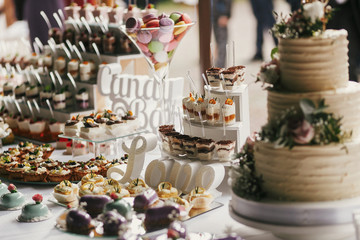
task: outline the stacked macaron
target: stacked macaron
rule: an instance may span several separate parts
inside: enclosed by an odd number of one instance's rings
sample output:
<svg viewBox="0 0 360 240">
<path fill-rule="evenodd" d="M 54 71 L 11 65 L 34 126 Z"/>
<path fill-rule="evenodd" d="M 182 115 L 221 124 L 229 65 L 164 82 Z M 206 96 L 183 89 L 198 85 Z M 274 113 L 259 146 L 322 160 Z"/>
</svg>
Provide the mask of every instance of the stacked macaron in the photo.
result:
<svg viewBox="0 0 360 240">
<path fill-rule="evenodd" d="M 174 12 L 169 16 L 163 13 L 159 16 L 157 16 L 152 13 L 145 15 L 142 19 L 130 18 L 126 21 L 126 31 L 134 40 L 144 55 L 148 57 L 154 65 L 156 71 L 163 67 L 167 67 L 179 42 L 186 33 L 187 29 L 191 26 L 192 20 L 186 13 L 182 14 L 183 13 Z"/>
</svg>

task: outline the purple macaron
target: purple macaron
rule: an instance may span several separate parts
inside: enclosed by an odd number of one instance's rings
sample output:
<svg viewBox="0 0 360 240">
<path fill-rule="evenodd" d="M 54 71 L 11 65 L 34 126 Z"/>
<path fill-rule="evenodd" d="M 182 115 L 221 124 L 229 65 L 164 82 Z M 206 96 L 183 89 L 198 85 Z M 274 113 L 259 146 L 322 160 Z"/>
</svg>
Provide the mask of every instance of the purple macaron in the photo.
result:
<svg viewBox="0 0 360 240">
<path fill-rule="evenodd" d="M 159 23 L 161 30 L 166 31 L 172 31 L 174 27 L 174 22 L 171 18 L 167 18 L 166 17 L 162 18 L 159 22 Z"/>
<path fill-rule="evenodd" d="M 145 24 L 150 21 L 153 20 L 158 19 L 156 15 L 152 13 L 148 14 L 143 17 L 143 21 Z"/>
<path fill-rule="evenodd" d="M 139 31 L 137 35 L 137 40 L 142 43 L 145 44 L 149 43 L 152 39 L 152 35 L 150 31 L 142 30 L 143 31 Z"/>
</svg>

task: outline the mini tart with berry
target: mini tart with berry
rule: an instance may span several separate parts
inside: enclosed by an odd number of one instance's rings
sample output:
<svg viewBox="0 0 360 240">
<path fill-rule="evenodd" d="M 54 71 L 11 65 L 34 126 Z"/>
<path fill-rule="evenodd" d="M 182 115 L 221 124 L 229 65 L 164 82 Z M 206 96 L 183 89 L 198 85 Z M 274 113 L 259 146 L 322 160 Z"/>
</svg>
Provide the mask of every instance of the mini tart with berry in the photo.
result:
<svg viewBox="0 0 360 240">
<path fill-rule="evenodd" d="M 133 180 L 132 180 L 127 187 L 127 189 L 132 197 L 136 196 L 136 195 L 140 194 L 150 187 L 145 183 L 143 179 L 137 178 Z"/>
<path fill-rule="evenodd" d="M 84 184 L 89 182 L 93 183 L 97 185 L 103 185 L 104 183 L 104 177 L 101 175 L 99 175 L 95 173 L 92 172 L 87 174 L 81 179 L 81 184 Z"/>
<path fill-rule="evenodd" d="M 19 150 L 21 154 L 25 154 L 29 152 L 34 151 L 37 146 L 32 143 L 28 142 L 21 142 L 17 145 L 19 146 Z"/>
<path fill-rule="evenodd" d="M 101 186 L 97 186 L 96 184 L 89 182 L 80 186 L 79 192 L 79 196 L 81 197 L 87 195 L 102 195 L 104 194 L 104 190 Z"/>
<path fill-rule="evenodd" d="M 99 170 L 98 166 L 97 166 L 94 164 L 81 164 L 81 166 L 75 169 L 74 169 L 73 173 L 74 173 L 73 177 L 74 181 L 81 181 L 84 176 L 90 173 L 93 173 L 98 174 Z"/>
<path fill-rule="evenodd" d="M 114 159 L 107 164 L 106 165 L 105 167 L 106 171 L 110 168 L 115 166 L 124 165 L 122 164 L 127 164 L 128 156 L 128 154 L 125 154 L 123 158 L 122 156 L 121 159 Z"/>
<path fill-rule="evenodd" d="M 195 187 L 195 189 L 194 189 L 189 193 L 188 198 L 189 203 L 191 204 L 193 209 L 208 209 L 213 200 L 213 196 L 207 191 L 202 187 Z"/>
<path fill-rule="evenodd" d="M 59 166 L 59 162 L 55 160 L 48 158 L 49 159 L 45 159 L 41 164 L 41 166 L 43 166 L 47 168 L 49 170 L 53 169 L 58 166 Z"/>
<path fill-rule="evenodd" d="M 12 166 L 12 167 L 7 169 L 7 171 L 9 175 L 9 179 L 23 179 L 23 175 L 25 171 L 30 170 L 31 167 L 29 163 L 17 163 L 16 165 Z"/>
<path fill-rule="evenodd" d="M 49 182 L 60 182 L 66 180 L 70 180 L 72 176 L 72 174 L 71 170 L 65 167 L 57 166 L 56 167 L 50 170 L 47 178 Z"/>
<path fill-rule="evenodd" d="M 171 186 L 173 185 L 169 182 L 160 182 L 156 191 L 160 199 L 161 198 L 166 199 L 168 198 L 177 197 L 178 195 L 179 194 L 177 189 Z"/>
<path fill-rule="evenodd" d="M 72 170 L 77 168 L 80 167 L 80 163 L 77 162 L 73 160 L 70 160 L 64 164 L 66 168 Z"/>
<path fill-rule="evenodd" d="M 26 159 L 25 160 L 25 161 L 32 165 L 36 166 L 40 166 L 41 164 L 44 160 L 44 159 L 40 157 L 36 157 L 35 155 L 31 155 Z"/>
<path fill-rule="evenodd" d="M 53 195 L 58 202 L 63 203 L 69 203 L 74 201 L 77 200 L 78 188 L 79 187 L 75 184 L 72 184 L 70 181 L 66 180 L 64 180 L 54 187 L 54 190 Z"/>
<path fill-rule="evenodd" d="M 114 193 L 116 194 L 118 198 L 130 197 L 130 195 L 129 191 L 121 186 L 119 182 L 113 179 L 106 179 L 103 187 L 104 189 L 105 194 L 110 196 L 113 192 Z"/>
<path fill-rule="evenodd" d="M 48 174 L 48 170 L 44 167 L 39 167 L 32 165 L 31 165 L 30 169 L 26 170 L 25 170 L 24 174 L 23 179 L 25 182 L 46 182 L 46 178 Z"/>
<path fill-rule="evenodd" d="M 45 159 L 49 158 L 55 149 L 51 144 L 43 144 L 37 148 L 43 152 L 43 158 Z"/>
<path fill-rule="evenodd" d="M 105 177 L 106 177 L 106 173 L 107 171 L 106 166 L 109 162 L 110 161 L 106 159 L 103 155 L 100 155 L 95 158 L 90 159 L 89 163 L 91 163 L 97 165 L 99 168 L 99 174 Z"/>
</svg>

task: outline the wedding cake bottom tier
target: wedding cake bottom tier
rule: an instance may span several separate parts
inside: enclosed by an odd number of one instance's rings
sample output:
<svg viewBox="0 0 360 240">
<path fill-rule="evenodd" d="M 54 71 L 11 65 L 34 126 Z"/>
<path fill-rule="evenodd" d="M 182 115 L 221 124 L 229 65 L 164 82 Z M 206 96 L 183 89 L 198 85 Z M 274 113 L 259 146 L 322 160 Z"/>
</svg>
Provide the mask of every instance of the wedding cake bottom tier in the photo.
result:
<svg viewBox="0 0 360 240">
<path fill-rule="evenodd" d="M 360 196 L 360 141 L 356 141 L 342 144 L 333 144 L 321 146 L 296 146 L 291 149 L 287 148 L 276 148 L 272 143 L 256 142 L 254 152 L 256 174 L 263 177 L 263 188 L 269 197 L 289 201 L 329 201 L 350 198 Z"/>
</svg>

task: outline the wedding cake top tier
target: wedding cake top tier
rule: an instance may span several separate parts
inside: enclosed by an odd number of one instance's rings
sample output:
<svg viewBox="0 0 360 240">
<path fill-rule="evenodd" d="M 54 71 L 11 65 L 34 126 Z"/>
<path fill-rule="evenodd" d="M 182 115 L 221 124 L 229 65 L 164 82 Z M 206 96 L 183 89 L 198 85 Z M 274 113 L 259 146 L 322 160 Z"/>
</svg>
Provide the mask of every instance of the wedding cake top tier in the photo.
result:
<svg viewBox="0 0 360 240">
<path fill-rule="evenodd" d="M 279 61 L 281 84 L 284 88 L 294 92 L 307 92 L 328 90 L 345 87 L 349 79 L 348 68 L 348 43 L 346 30 L 326 30 L 321 35 L 307 38 L 298 38 L 292 39 L 280 38 L 278 47 L 279 51 Z"/>
</svg>

